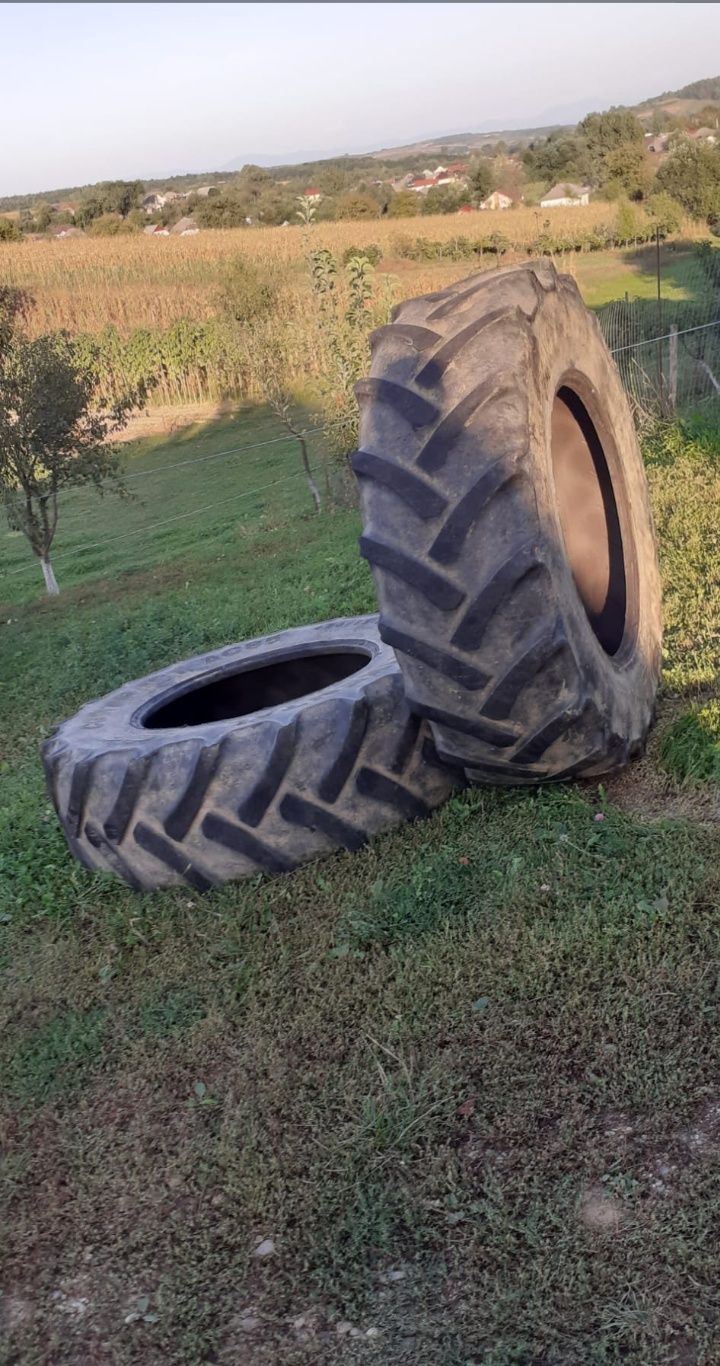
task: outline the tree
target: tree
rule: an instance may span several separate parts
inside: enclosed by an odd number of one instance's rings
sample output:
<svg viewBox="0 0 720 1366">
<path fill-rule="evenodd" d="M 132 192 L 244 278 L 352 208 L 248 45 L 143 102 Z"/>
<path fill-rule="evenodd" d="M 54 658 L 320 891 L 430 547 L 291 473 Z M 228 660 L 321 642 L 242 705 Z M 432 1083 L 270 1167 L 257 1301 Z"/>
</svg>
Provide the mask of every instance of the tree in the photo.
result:
<svg viewBox="0 0 720 1366">
<path fill-rule="evenodd" d="M 683 138 L 657 172 L 656 183 L 658 190 L 665 191 L 685 209 L 693 218 L 709 220 L 720 212 L 720 149 L 704 144 L 699 144 Z"/>
<path fill-rule="evenodd" d="M 268 171 L 259 166 L 252 164 L 248 164 L 243 167 L 238 175 L 235 188 L 239 196 L 245 199 L 252 206 L 272 184 L 272 178 Z"/>
<path fill-rule="evenodd" d="M 408 190 L 402 190 L 393 195 L 389 203 L 388 210 L 388 215 L 391 217 L 403 218 L 416 216 L 419 208 L 418 201 L 419 197 L 415 192 Z"/>
<path fill-rule="evenodd" d="M 445 214 L 456 212 L 462 203 L 468 203 L 470 198 L 469 192 L 465 186 L 457 186 L 448 185 L 432 187 L 422 199 L 421 212 L 425 214 Z"/>
<path fill-rule="evenodd" d="M 590 176 L 591 170 L 589 153 L 584 141 L 580 136 L 561 133 L 552 135 L 543 141 L 531 143 L 523 154 L 523 163 L 532 178 L 552 184 L 566 179 L 585 181 Z"/>
<path fill-rule="evenodd" d="M 590 113 L 578 124 L 577 132 L 583 140 L 589 159 L 591 172 L 594 179 L 601 183 L 608 178 L 606 170 L 606 161 L 609 155 L 621 147 L 633 144 L 643 147 L 644 135 L 643 126 L 632 111 L 620 108 L 613 108 L 603 113 Z"/>
<path fill-rule="evenodd" d="M 138 226 L 130 217 L 124 218 L 116 214 L 106 213 L 91 220 L 86 231 L 92 236 L 114 236 L 131 234 L 138 230 Z"/>
<path fill-rule="evenodd" d="M 0 242 L 5 241 L 16 241 L 21 239 L 21 233 L 15 221 L 6 217 L 0 216 Z"/>
<path fill-rule="evenodd" d="M 123 181 L 102 182 L 98 185 L 97 190 L 103 213 L 108 214 L 117 214 L 125 218 L 133 207 L 137 207 L 144 192 L 144 182 L 137 180 L 129 182 Z"/>
<path fill-rule="evenodd" d="M 625 196 L 619 200 L 615 229 L 615 235 L 616 241 L 625 244 L 636 240 L 639 231 L 637 215 L 633 206 Z"/>
<path fill-rule="evenodd" d="M 145 403 L 146 387 L 141 383 L 116 400 L 113 407 L 102 411 L 95 406 L 97 381 L 90 365 L 81 363 L 65 333 L 27 337 L 18 326 L 18 308 L 4 324 L 5 343 L 0 354 L 0 492 L 11 528 L 22 531 L 40 562 L 48 594 L 59 593 L 50 555 L 59 515 L 58 497 L 64 488 L 93 485 L 100 494 L 108 487 L 118 493 L 124 492 L 118 452 L 107 440 L 127 424 L 131 412 Z"/>
<path fill-rule="evenodd" d="M 677 232 L 682 225 L 683 215 L 683 207 L 666 192 L 660 191 L 644 201 L 644 207 L 649 217 L 658 228 L 663 237 Z"/>
<path fill-rule="evenodd" d="M 621 144 L 606 154 L 602 167 L 601 182 L 605 192 L 611 199 L 623 193 L 633 198 L 640 198 L 648 184 L 648 172 L 643 145 L 633 142 Z"/>
<path fill-rule="evenodd" d="M 492 169 L 486 160 L 476 160 L 471 163 L 468 174 L 469 184 L 474 198 L 480 202 L 487 198 L 493 187 L 494 178 Z"/>
<path fill-rule="evenodd" d="M 349 193 L 338 197 L 335 204 L 336 217 L 341 220 L 348 219 L 378 218 L 379 214 L 379 206 L 375 199 L 368 194 L 356 193 Z"/>
</svg>

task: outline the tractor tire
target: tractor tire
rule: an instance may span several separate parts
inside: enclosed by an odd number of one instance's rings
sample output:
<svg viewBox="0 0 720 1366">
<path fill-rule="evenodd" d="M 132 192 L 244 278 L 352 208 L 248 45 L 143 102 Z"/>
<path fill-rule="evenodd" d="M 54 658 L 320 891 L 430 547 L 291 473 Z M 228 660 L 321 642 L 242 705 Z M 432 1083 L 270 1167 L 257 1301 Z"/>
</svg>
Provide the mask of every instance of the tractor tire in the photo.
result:
<svg viewBox="0 0 720 1366">
<path fill-rule="evenodd" d="M 652 719 L 661 658 L 660 586 L 647 485 L 631 413 L 613 360 L 573 281 L 543 261 L 474 276 L 439 293 L 400 304 L 390 325 L 373 334 L 371 375 L 356 387 L 361 416 L 359 450 L 352 459 L 360 484 L 364 531 L 360 550 L 372 566 L 380 607 L 380 634 L 397 652 L 411 711 L 430 720 L 440 758 L 463 768 L 472 781 L 512 785 L 600 774 L 621 766 L 642 748 Z"/>
<path fill-rule="evenodd" d="M 43 760 L 49 789 L 72 853 L 89 869 L 114 873 L 137 891 L 184 885 L 201 892 L 233 878 L 289 871 L 308 860 L 341 849 L 356 849 L 379 831 L 426 815 L 449 796 L 459 777 L 437 761 L 426 725 L 409 712 L 394 651 L 379 639 L 376 616 L 331 621 L 233 645 L 161 670 L 87 704 L 43 744 Z"/>
</svg>

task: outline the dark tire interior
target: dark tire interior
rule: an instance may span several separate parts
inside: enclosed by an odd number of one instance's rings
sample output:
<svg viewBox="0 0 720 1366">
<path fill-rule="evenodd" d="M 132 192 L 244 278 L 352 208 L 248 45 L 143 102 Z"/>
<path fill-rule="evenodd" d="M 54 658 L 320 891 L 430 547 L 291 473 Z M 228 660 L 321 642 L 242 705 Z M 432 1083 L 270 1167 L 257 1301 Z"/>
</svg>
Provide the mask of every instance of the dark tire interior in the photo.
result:
<svg viewBox="0 0 720 1366">
<path fill-rule="evenodd" d="M 314 693 L 348 677 L 365 667 L 371 656 L 357 649 L 287 657 L 269 664 L 233 672 L 183 692 L 147 713 L 141 723 L 148 729 L 195 726 L 243 716 Z"/>
<path fill-rule="evenodd" d="M 564 386 L 558 390 L 553 405 L 551 420 L 551 452 L 556 493 L 565 549 L 577 590 L 594 633 L 605 652 L 611 656 L 617 653 L 624 636 L 627 610 L 627 593 L 625 559 L 616 499 L 606 458 L 594 425 L 582 401 L 570 387 Z"/>
</svg>

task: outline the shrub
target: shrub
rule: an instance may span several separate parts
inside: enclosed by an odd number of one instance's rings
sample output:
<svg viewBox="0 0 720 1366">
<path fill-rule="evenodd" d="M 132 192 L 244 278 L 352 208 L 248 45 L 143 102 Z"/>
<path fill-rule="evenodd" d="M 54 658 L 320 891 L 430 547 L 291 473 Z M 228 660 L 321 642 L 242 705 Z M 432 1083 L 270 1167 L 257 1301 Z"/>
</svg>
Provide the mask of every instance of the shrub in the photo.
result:
<svg viewBox="0 0 720 1366">
<path fill-rule="evenodd" d="M 353 246 L 348 247 L 344 252 L 342 258 L 343 264 L 347 264 L 353 257 L 362 257 L 369 261 L 371 265 L 375 266 L 383 259 L 383 252 L 380 246 L 374 242 L 361 247 Z"/>
<path fill-rule="evenodd" d="M 267 315 L 273 307 L 277 297 L 278 289 L 275 276 L 271 277 L 268 271 L 243 256 L 236 256 L 226 269 L 218 300 L 221 313 L 227 318 L 237 323 L 247 323 Z"/>
</svg>

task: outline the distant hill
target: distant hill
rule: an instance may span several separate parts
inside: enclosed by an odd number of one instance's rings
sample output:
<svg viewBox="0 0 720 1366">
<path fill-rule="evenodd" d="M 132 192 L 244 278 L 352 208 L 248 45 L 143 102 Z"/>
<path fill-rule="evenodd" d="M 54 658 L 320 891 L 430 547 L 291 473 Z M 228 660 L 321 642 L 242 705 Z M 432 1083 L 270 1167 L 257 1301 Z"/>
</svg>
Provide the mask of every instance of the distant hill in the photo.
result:
<svg viewBox="0 0 720 1366">
<path fill-rule="evenodd" d="M 643 102 L 635 107 L 640 111 L 651 105 L 660 105 L 666 102 L 675 100 L 709 102 L 720 102 L 720 76 L 697 80 L 675 91 L 670 91 Z"/>
<path fill-rule="evenodd" d="M 420 159 L 444 161 L 467 158 L 484 147 L 502 141 L 509 146 L 522 147 L 535 140 L 544 138 L 555 132 L 573 128 L 581 117 L 590 110 L 584 108 L 573 120 L 522 128 L 491 129 L 478 132 L 446 133 L 372 151 L 345 153 L 295 153 L 282 166 L 269 155 L 257 153 L 235 158 L 224 166 L 221 171 L 143 178 L 147 191 L 164 188 L 191 190 L 202 184 L 222 184 L 246 164 L 256 164 L 273 172 L 276 178 L 312 175 L 321 169 L 334 165 L 358 172 L 375 170 L 377 163 L 396 163 L 390 174 L 397 175 L 403 162 L 407 170 Z M 648 122 L 659 112 L 686 116 L 698 113 L 708 103 L 720 102 L 720 76 L 699 79 L 675 91 L 667 91 L 629 106 L 643 122 Z M 50 202 L 75 199 L 90 190 L 93 186 L 78 186 L 45 191 L 29 195 L 16 195 L 0 198 L 0 213 L 18 211 L 44 200 Z M 564 118 L 572 115 L 572 107 L 567 105 L 546 111 L 546 116 Z M 603 108 L 600 100 L 593 100 L 595 109 Z"/>
<path fill-rule="evenodd" d="M 420 156 L 441 157 L 450 151 L 456 156 L 468 155 L 498 141 L 521 146 L 571 125 L 555 124 L 546 126 L 524 129 L 509 129 L 476 133 L 445 134 L 434 138 L 428 138 L 412 143 L 373 151 L 369 155 L 379 161 L 392 161 Z"/>
</svg>

